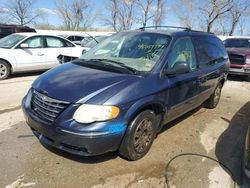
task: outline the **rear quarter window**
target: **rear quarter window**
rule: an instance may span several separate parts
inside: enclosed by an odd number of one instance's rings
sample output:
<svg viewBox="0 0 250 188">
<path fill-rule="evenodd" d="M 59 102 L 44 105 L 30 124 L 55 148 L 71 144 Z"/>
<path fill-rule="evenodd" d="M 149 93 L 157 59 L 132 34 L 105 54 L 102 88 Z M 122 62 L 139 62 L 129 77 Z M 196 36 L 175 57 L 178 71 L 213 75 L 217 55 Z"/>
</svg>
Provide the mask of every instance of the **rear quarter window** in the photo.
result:
<svg viewBox="0 0 250 188">
<path fill-rule="evenodd" d="M 228 58 L 227 52 L 223 44 L 219 39 L 215 37 L 205 36 L 194 36 L 193 38 L 198 59 L 200 67 L 212 66 L 213 65 L 222 62 Z"/>
</svg>

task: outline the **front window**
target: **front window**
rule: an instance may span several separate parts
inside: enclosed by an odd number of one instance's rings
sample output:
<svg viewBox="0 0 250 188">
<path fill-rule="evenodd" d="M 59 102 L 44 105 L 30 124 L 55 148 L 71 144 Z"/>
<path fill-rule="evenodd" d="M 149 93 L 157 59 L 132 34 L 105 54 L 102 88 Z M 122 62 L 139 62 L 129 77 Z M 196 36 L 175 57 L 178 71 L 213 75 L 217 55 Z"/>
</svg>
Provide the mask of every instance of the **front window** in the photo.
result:
<svg viewBox="0 0 250 188">
<path fill-rule="evenodd" d="M 172 68 L 177 64 L 181 62 L 184 62 L 188 64 L 191 71 L 196 69 L 196 64 L 195 53 L 194 48 L 192 42 L 190 38 L 180 38 L 175 44 L 169 57 L 169 61 L 168 64 L 169 68 Z"/>
<path fill-rule="evenodd" d="M 117 64 L 122 64 L 139 72 L 147 72 L 151 71 L 158 61 L 163 52 L 169 44 L 170 38 L 168 35 L 156 33 L 136 32 L 121 32 L 108 38 L 96 46 L 80 57 L 80 59 L 89 60 L 101 59 L 110 61 L 117 62 Z"/>
<path fill-rule="evenodd" d="M 11 34 L 13 35 L 9 35 L 1 39 L 0 40 L 0 48 L 5 48 L 9 49 L 16 45 L 19 42 L 25 38 L 26 38 L 26 36 L 18 34 Z"/>
<path fill-rule="evenodd" d="M 43 48 L 43 41 L 42 37 L 36 36 L 38 37 L 32 37 L 28 39 L 23 43 L 26 43 L 28 46 L 28 48 Z"/>
<path fill-rule="evenodd" d="M 224 42 L 225 47 L 228 48 L 250 48 L 250 39 L 226 39 Z"/>
</svg>

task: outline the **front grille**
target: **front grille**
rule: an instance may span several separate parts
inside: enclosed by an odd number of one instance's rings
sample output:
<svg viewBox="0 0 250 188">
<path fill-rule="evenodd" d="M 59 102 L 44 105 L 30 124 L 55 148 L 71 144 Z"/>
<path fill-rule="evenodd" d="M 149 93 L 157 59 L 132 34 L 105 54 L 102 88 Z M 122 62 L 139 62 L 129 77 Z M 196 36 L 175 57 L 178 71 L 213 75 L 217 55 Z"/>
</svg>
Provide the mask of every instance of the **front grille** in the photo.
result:
<svg viewBox="0 0 250 188">
<path fill-rule="evenodd" d="M 33 93 L 31 101 L 31 106 L 33 110 L 37 113 L 37 115 L 51 122 L 53 122 L 59 115 L 61 113 L 67 108 L 70 103 L 67 102 L 54 99 L 40 93 L 34 90 Z"/>
<path fill-rule="evenodd" d="M 244 65 L 245 63 L 245 56 L 236 54 L 229 54 L 229 58 L 231 63 L 233 64 Z"/>
</svg>

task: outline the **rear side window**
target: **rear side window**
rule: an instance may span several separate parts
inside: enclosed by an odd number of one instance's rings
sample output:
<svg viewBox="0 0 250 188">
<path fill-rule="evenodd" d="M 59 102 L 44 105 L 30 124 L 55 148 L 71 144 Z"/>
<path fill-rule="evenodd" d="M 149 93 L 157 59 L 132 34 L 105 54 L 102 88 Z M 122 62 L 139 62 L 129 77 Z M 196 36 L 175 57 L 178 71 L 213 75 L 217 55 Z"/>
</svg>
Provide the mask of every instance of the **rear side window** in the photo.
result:
<svg viewBox="0 0 250 188">
<path fill-rule="evenodd" d="M 64 47 L 64 45 L 63 41 L 58 38 L 54 37 L 46 37 L 46 39 L 47 47 L 52 48 L 57 48 Z"/>
<path fill-rule="evenodd" d="M 200 67 L 212 66 L 213 65 L 222 62 L 228 58 L 226 50 L 223 44 L 219 39 L 215 37 L 199 36 L 195 36 L 193 37 L 195 46 L 197 53 L 197 57 L 199 61 Z"/>
<path fill-rule="evenodd" d="M 64 39 L 55 37 L 47 36 L 46 37 L 46 43 L 48 48 L 55 48 L 70 47 L 74 47 L 74 45 L 68 41 Z"/>
</svg>

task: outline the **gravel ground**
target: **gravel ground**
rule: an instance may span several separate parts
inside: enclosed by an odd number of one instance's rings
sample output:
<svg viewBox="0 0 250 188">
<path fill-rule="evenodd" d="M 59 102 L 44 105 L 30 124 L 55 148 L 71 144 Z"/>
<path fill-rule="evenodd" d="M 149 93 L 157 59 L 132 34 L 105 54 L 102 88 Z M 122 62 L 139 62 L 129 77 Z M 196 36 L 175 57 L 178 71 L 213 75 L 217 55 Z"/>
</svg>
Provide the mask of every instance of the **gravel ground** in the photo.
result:
<svg viewBox="0 0 250 188">
<path fill-rule="evenodd" d="M 166 187 L 166 180 L 165 175 L 167 175 L 169 187 L 174 188 L 228 188 L 233 187 L 233 182 L 232 177 L 236 182 L 238 187 L 250 187 L 250 183 L 243 175 L 241 166 L 246 130 L 250 122 L 250 83 L 237 79 L 230 80 L 225 84 L 220 102 L 217 108 L 213 110 L 201 108 L 195 110 L 167 125 L 154 142 L 150 151 L 143 159 L 135 162 L 131 162 L 124 159 L 117 153 L 110 153 L 95 157 L 80 157 L 72 155 L 50 148 L 42 146 L 30 130 L 25 122 L 21 109 L 21 100 L 26 93 L 33 81 L 38 75 L 19 75 L 7 80 L 0 81 L 0 86 L 1 90 L 0 95 L 0 167 L 0 187 L 12 188 L 15 187 L 66 187 L 88 187 L 99 188 L 103 187 L 107 188 L 118 187 Z M 232 171 L 233 176 L 218 164 L 206 158 L 194 156 L 182 156 L 175 159 L 170 165 L 166 173 L 166 165 L 173 157 L 182 153 L 197 153 L 210 156 L 216 159 L 227 166 Z"/>
</svg>

